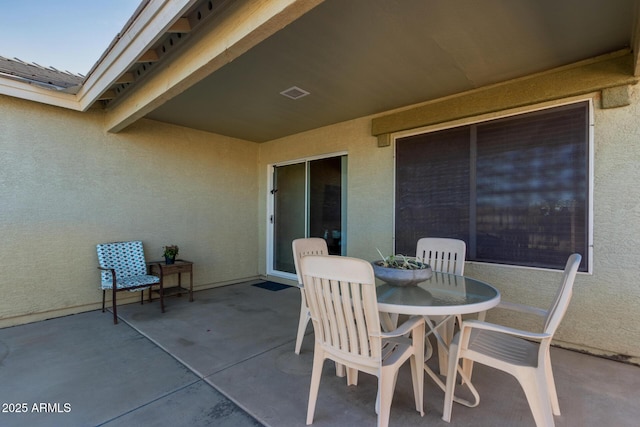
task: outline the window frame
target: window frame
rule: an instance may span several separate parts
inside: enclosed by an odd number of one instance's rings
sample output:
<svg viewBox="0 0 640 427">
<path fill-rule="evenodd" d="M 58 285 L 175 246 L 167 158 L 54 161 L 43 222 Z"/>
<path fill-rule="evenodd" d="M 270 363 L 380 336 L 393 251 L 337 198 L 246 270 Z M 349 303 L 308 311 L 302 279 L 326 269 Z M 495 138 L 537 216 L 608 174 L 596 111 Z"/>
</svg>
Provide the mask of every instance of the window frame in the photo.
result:
<svg viewBox="0 0 640 427">
<path fill-rule="evenodd" d="M 392 235 L 394 251 L 396 247 L 396 216 L 397 160 L 397 140 L 404 138 L 422 134 L 435 132 L 493 121 L 579 103 L 587 103 L 588 124 L 587 129 L 587 187 L 586 191 L 587 203 L 587 239 L 586 246 L 588 252 L 586 270 L 580 272 L 584 274 L 593 274 L 593 240 L 594 232 L 593 228 L 594 184 L 594 149 L 595 145 L 594 136 L 594 99 L 598 94 L 590 94 L 565 99 L 558 101 L 547 102 L 528 106 L 510 109 L 492 113 L 444 122 L 439 124 L 392 133 L 393 157 L 394 161 L 393 166 L 393 226 Z M 530 270 L 557 271 L 561 269 L 489 262 L 472 260 L 467 262 L 471 264 L 484 265 Z"/>
</svg>

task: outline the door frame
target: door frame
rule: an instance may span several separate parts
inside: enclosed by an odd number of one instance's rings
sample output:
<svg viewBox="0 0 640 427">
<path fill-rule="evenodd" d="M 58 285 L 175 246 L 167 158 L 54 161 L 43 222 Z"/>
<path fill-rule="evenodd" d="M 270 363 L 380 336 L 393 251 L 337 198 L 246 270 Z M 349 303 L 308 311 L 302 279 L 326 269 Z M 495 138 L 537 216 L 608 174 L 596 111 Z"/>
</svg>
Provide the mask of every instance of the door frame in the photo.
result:
<svg viewBox="0 0 640 427">
<path fill-rule="evenodd" d="M 271 193 L 274 186 L 273 180 L 275 167 L 284 166 L 300 163 L 307 163 L 314 160 L 336 157 L 349 156 L 347 151 L 336 152 L 313 156 L 303 157 L 297 159 L 268 164 L 266 170 L 267 175 L 266 204 L 267 207 L 265 220 L 266 224 L 266 272 L 267 276 L 271 276 L 297 281 L 297 275 L 290 273 L 278 271 L 273 269 L 274 253 L 273 254 L 274 234 L 274 223 L 272 220 L 274 213 L 274 198 Z M 308 189 L 305 185 L 305 229 L 308 229 Z M 344 241 L 346 244 L 346 214 L 342 224 L 342 232 Z M 343 195 L 346 190 L 345 180 L 343 177 Z M 342 208 L 342 212 L 346 212 L 346 202 Z M 308 172 L 305 165 L 305 174 Z"/>
</svg>

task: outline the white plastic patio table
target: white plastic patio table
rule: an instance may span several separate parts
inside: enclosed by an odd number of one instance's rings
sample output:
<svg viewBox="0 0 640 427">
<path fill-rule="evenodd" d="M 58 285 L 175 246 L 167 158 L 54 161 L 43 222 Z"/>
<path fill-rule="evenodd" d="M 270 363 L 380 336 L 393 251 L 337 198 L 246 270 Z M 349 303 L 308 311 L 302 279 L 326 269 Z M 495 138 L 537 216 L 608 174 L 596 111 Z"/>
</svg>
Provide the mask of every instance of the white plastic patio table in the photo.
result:
<svg viewBox="0 0 640 427">
<path fill-rule="evenodd" d="M 465 314 L 482 313 L 498 305 L 500 301 L 500 292 L 492 286 L 477 279 L 445 273 L 434 272 L 431 278 L 414 286 L 403 287 L 386 284 L 379 285 L 376 289 L 377 293 L 378 308 L 381 313 L 381 320 L 384 328 L 393 328 L 393 322 L 388 314 L 419 315 L 424 316 L 428 327 L 437 340 L 448 350 L 449 343 L 438 332 L 436 328 L 451 317 Z M 425 370 L 444 392 L 446 386 L 441 379 L 425 364 Z M 454 400 L 467 406 L 474 406 L 478 403 L 471 403 L 455 396 Z M 429 316 L 445 316 L 436 324 Z M 471 382 L 466 383 L 475 395 L 477 393 Z M 462 369 L 458 365 L 458 370 L 462 375 Z"/>
</svg>

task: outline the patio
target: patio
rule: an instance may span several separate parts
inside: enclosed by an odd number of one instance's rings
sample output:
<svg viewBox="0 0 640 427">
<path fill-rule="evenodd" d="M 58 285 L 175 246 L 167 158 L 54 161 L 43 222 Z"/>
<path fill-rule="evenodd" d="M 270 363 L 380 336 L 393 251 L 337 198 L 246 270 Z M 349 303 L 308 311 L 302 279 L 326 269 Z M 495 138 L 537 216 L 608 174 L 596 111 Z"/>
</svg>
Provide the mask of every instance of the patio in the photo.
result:
<svg viewBox="0 0 640 427">
<path fill-rule="evenodd" d="M 168 425 L 215 426 L 304 426 L 312 360 L 313 339 L 307 335 L 300 356 L 293 353 L 299 306 L 299 291 L 293 287 L 278 291 L 259 288 L 248 282 L 197 292 L 193 304 L 184 297 L 167 299 L 167 312 L 161 316 L 157 303 L 119 306 L 121 323 L 114 327 L 109 314 L 94 311 L 0 330 L 0 394 L 3 406 L 0 416 L 0 426 Z M 562 415 L 555 418 L 556 426 L 635 426 L 640 413 L 635 393 L 640 385 L 639 367 L 553 347 L 552 356 Z M 534 426 L 522 389 L 510 376 L 476 365 L 473 379 L 482 397 L 477 409 L 455 405 L 450 425 L 441 420 L 443 394 L 426 376 L 425 381 L 425 415 L 422 419 L 413 409 L 408 365 L 401 370 L 391 412 L 391 425 L 476 426 Z M 335 377 L 332 363 L 326 363 L 313 426 L 375 425 L 375 378 L 361 374 L 358 387 L 346 387 L 344 379 Z M 23 403 L 27 404 L 27 413 L 6 413 L 10 410 Z M 43 408 L 48 414 L 33 410 L 34 403 Z"/>
<path fill-rule="evenodd" d="M 0 272 L 0 353 L 4 402 L 72 402 L 72 413 L 58 414 L 73 423 L 75 416 L 89 424 L 115 423 L 161 406 L 173 395 L 185 411 L 168 410 L 163 423 L 187 414 L 202 415 L 213 406 L 213 394 L 187 409 L 180 394 L 211 383 L 266 424 L 302 424 L 306 408 L 311 341 L 298 358 L 292 352 L 299 301 L 296 291 L 274 292 L 276 311 L 263 309 L 270 296 L 240 312 L 216 303 L 226 291 L 204 289 L 271 276 L 291 280 L 277 262 L 275 217 L 294 224 L 308 222 L 306 205 L 278 212 L 275 172 L 340 158 L 340 178 L 317 189 L 331 201 L 326 217 L 335 220 L 340 182 L 341 247 L 346 255 L 373 261 L 381 253 L 397 253 L 398 188 L 443 188 L 444 175 L 429 185 L 402 185 L 396 154 L 408 137 L 455 129 L 468 136 L 453 161 L 478 155 L 477 136 L 487 125 L 577 108 L 585 113 L 579 127 L 582 161 L 571 162 L 579 176 L 569 172 L 563 155 L 548 155 L 542 148 L 547 138 L 531 137 L 532 147 L 509 143 L 505 147 L 531 162 L 532 174 L 511 161 L 491 161 L 491 167 L 471 167 L 472 171 L 504 171 L 504 183 L 531 184 L 522 194 L 533 194 L 538 201 L 518 208 L 516 216 L 505 212 L 487 215 L 504 223 L 503 241 L 519 249 L 529 240 L 537 252 L 574 246 L 572 237 L 557 246 L 554 235 L 538 238 L 536 223 L 526 213 L 544 218 L 573 212 L 573 201 L 553 184 L 538 197 L 538 177 L 554 177 L 579 190 L 585 214 L 565 229 L 582 240 L 580 252 L 591 262 L 577 280 L 576 295 L 558 338 L 569 345 L 637 363 L 613 378 L 631 381 L 640 363 L 640 289 L 637 285 L 639 186 L 640 42 L 640 11 L 633 0 L 583 2 L 564 0 L 553 7 L 544 2 L 471 2 L 340 0 L 144 0 L 104 52 L 94 50 L 97 62 L 85 77 L 23 61 L 0 57 L 0 228 L 4 230 L 1 248 L 11 261 Z M 107 314 L 93 312 L 102 302 L 96 288 L 96 243 L 142 239 L 149 259 L 159 258 L 164 245 L 179 244 L 182 257 L 194 262 L 196 301 L 181 314 L 183 300 L 171 301 L 165 316 L 153 305 L 123 307 L 123 324 L 113 328 Z M 547 266 L 470 260 L 466 273 L 497 286 L 507 299 L 538 305 L 554 294 L 556 272 Z M 323 381 L 315 424 L 350 423 L 360 408 L 365 419 L 373 420 L 371 387 L 346 388 L 343 381 L 326 376 Z M 563 420 L 601 420 L 617 411 L 611 402 L 595 405 L 587 398 L 586 413 L 563 402 Z M 485 392 L 479 409 L 455 408 L 454 424 L 487 419 L 483 410 L 495 417 L 498 393 Z M 468 241 L 478 243 L 478 225 L 485 215 L 478 209 L 476 188 L 455 208 L 475 232 Z M 426 395 L 427 422 L 440 423 L 442 393 L 434 387 Z M 393 408 L 393 422 L 416 422 L 400 387 Z M 347 394 L 349 414 L 335 413 L 325 400 L 334 395 L 342 406 Z M 435 218 L 453 218 L 447 202 L 429 212 Z M 425 161 L 438 161 L 429 145 L 420 169 L 439 171 Z M 413 236 L 452 235 L 438 225 Z M 557 372 L 564 387 L 574 387 L 576 374 Z M 526 224 L 530 239 L 511 238 L 517 225 Z M 490 242 L 491 253 L 521 254 Z M 139 335 L 138 330 L 169 351 L 169 355 Z M 62 392 L 42 384 L 44 379 L 65 387 Z M 521 399 L 510 381 L 505 394 Z M 601 391 L 605 381 L 595 377 L 593 390 Z M 31 344 L 40 342 L 47 351 L 31 351 Z M 591 377 L 594 370 L 569 361 Z M 67 318 L 31 324 L 39 320 L 73 314 Z M 294 100 L 295 86 L 308 95 Z M 564 351 L 557 350 L 556 364 L 562 364 Z M 483 372 L 478 369 L 477 380 L 482 392 Z M 577 394 L 566 388 L 561 400 Z M 472 182 L 461 175 L 449 182 Z M 334 225 L 321 228 L 333 237 Z M 521 419 L 531 420 L 524 405 Z M 529 147 L 541 156 L 528 156 Z"/>
</svg>

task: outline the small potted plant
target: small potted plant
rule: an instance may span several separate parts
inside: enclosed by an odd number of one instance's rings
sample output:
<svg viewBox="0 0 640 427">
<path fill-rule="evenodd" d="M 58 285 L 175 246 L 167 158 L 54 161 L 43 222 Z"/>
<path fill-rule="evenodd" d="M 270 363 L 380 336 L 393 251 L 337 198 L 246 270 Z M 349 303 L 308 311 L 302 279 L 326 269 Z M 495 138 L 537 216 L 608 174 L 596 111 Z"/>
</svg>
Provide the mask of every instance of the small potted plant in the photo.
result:
<svg viewBox="0 0 640 427">
<path fill-rule="evenodd" d="M 372 262 L 375 276 L 386 283 L 397 286 L 415 286 L 421 282 L 429 279 L 432 275 L 432 270 L 429 264 L 424 263 L 420 258 L 407 256 L 400 254 L 384 257 L 378 249 L 378 252 L 383 259 Z"/>
<path fill-rule="evenodd" d="M 172 264 L 174 264 L 177 255 L 179 251 L 179 247 L 176 245 L 168 245 L 163 247 L 164 251 L 164 253 L 165 261 L 167 265 Z"/>
</svg>

